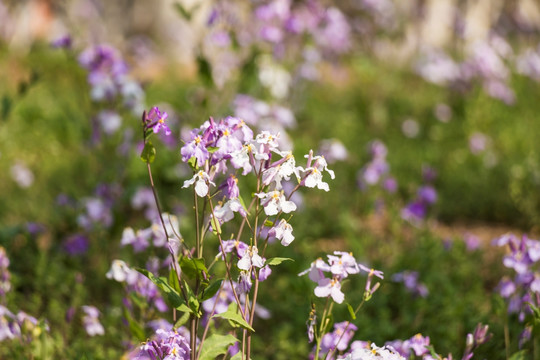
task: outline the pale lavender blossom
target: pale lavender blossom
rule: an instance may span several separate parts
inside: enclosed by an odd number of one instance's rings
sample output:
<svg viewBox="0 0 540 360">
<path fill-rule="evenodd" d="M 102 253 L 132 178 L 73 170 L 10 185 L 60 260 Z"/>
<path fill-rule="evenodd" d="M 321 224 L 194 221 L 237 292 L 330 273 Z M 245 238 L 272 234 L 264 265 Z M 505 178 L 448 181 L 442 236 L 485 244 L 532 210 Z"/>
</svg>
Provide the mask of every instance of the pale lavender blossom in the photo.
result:
<svg viewBox="0 0 540 360">
<path fill-rule="evenodd" d="M 105 333 L 105 329 L 99 321 L 99 310 L 93 306 L 87 306 L 81 306 L 85 314 L 82 319 L 84 327 L 86 331 L 89 336 L 104 335 Z"/>
<path fill-rule="evenodd" d="M 231 199 L 224 203 L 218 203 L 214 208 L 213 216 L 217 219 L 222 223 L 228 222 L 234 218 L 234 213 L 239 213 L 242 217 L 246 217 L 247 213 L 240 201 L 237 199 Z"/>
<path fill-rule="evenodd" d="M 356 274 L 360 272 L 360 268 L 352 254 L 353 253 L 349 253 L 340 251 L 335 251 L 333 255 L 327 255 L 330 267 L 330 271 L 333 275 L 337 275 L 341 278 L 346 278 L 350 274 Z"/>
<path fill-rule="evenodd" d="M 358 328 L 353 324 L 348 321 L 336 323 L 334 325 L 334 330 L 330 333 L 326 333 L 323 337 L 321 343 L 321 353 L 326 354 L 330 352 L 341 351 L 345 351 L 348 347 L 351 340 Z"/>
<path fill-rule="evenodd" d="M 33 173 L 26 165 L 21 162 L 17 162 L 11 167 L 10 171 L 12 179 L 16 182 L 19 187 L 24 188 L 29 188 L 34 182 L 35 178 Z"/>
<path fill-rule="evenodd" d="M 415 271 L 403 271 L 393 275 L 392 278 L 393 281 L 403 283 L 408 291 L 413 294 L 422 297 L 426 297 L 429 293 L 429 292 L 426 286 L 418 281 L 419 273 Z"/>
<path fill-rule="evenodd" d="M 151 129 L 155 133 L 159 133 L 162 129 L 166 136 L 170 135 L 171 131 L 166 122 L 168 115 L 166 112 L 162 111 L 157 107 L 152 107 L 149 111 L 146 116 L 145 123 L 145 129 Z"/>
<path fill-rule="evenodd" d="M 451 120 L 452 116 L 452 110 L 448 105 L 443 103 L 438 103 L 440 104 L 437 104 L 434 110 L 435 117 L 441 122 L 446 123 L 447 123 Z"/>
<path fill-rule="evenodd" d="M 10 279 L 11 279 L 11 275 L 8 269 L 10 261 L 4 248 L 0 246 L 0 304 L 5 302 L 5 295 L 9 292 L 11 288 L 11 284 Z"/>
<path fill-rule="evenodd" d="M 321 141 L 320 147 L 320 151 L 319 151 L 329 164 L 334 163 L 338 161 L 345 161 L 348 157 L 348 152 L 346 148 L 340 140 L 334 139 L 327 139 Z"/>
<path fill-rule="evenodd" d="M 292 235 L 293 228 L 285 219 L 281 219 L 279 223 L 271 228 L 268 233 L 269 236 L 274 237 L 281 241 L 282 246 L 288 246 L 294 239 L 294 235 Z"/>
</svg>

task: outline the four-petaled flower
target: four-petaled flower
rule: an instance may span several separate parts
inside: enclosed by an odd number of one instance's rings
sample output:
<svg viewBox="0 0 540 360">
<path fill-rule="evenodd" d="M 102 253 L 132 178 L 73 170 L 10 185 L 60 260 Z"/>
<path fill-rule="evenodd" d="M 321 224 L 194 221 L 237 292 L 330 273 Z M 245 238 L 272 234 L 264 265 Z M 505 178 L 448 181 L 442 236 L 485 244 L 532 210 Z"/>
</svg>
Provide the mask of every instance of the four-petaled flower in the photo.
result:
<svg viewBox="0 0 540 360">
<path fill-rule="evenodd" d="M 190 180 L 186 180 L 183 185 L 183 188 L 187 188 L 195 183 L 195 191 L 199 197 L 204 197 L 208 194 L 209 188 L 208 184 L 215 185 L 210 179 L 209 175 L 205 172 L 201 170 L 194 175 Z"/>
<path fill-rule="evenodd" d="M 261 203 L 264 207 L 265 214 L 269 216 L 279 214 L 277 213 L 281 211 L 285 213 L 289 213 L 296 210 L 296 205 L 293 201 L 286 200 L 285 195 L 281 192 L 276 190 L 268 193 L 257 193 L 256 195 L 261 199 Z"/>
</svg>

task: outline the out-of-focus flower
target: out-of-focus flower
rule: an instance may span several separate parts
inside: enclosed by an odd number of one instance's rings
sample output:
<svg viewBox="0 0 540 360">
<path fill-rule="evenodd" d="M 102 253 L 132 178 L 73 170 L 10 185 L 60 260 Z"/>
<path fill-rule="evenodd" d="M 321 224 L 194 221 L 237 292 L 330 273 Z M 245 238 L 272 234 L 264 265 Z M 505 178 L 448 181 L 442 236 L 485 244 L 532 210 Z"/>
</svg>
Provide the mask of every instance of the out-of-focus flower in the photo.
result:
<svg viewBox="0 0 540 360">
<path fill-rule="evenodd" d="M 437 104 L 434 110 L 435 117 L 440 121 L 444 123 L 448 123 L 451 120 L 452 116 L 452 110 L 448 105 L 443 103 L 438 103 L 440 104 Z"/>
<path fill-rule="evenodd" d="M 16 162 L 11 168 L 11 175 L 12 179 L 16 182 L 19 187 L 23 188 L 27 188 L 31 186 L 34 182 L 34 175 L 30 169 L 24 164 L 20 162 Z"/>
<path fill-rule="evenodd" d="M 89 336 L 101 335 L 105 335 L 105 329 L 99 321 L 99 313 L 98 309 L 93 306 L 85 306 L 81 306 L 85 314 L 82 319 L 84 327 L 86 331 Z"/>
</svg>

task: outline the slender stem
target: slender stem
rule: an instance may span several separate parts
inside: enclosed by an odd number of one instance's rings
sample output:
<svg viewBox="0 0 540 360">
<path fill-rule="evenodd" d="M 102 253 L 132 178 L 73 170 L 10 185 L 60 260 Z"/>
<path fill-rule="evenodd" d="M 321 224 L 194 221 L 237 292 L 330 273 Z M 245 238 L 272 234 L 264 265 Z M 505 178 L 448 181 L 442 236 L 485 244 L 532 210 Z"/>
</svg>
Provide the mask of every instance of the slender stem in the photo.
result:
<svg viewBox="0 0 540 360">
<path fill-rule="evenodd" d="M 238 309 L 240 310 L 242 317 L 245 321 L 247 321 L 246 316 L 242 309 L 241 303 L 237 293 L 235 289 L 230 270 L 230 267 L 228 263 L 227 258 L 225 255 L 225 252 L 222 238 L 220 232 L 217 232 L 218 239 L 220 243 L 221 251 L 223 255 L 224 261 L 226 266 L 227 277 L 229 280 L 233 294 L 238 305 Z M 214 208 L 210 196 L 209 198 L 209 202 L 211 210 L 212 215 L 215 219 L 214 211 Z"/>
<path fill-rule="evenodd" d="M 210 321 L 215 312 L 220 294 L 223 289 L 223 283 L 224 285 L 223 281 L 220 287 L 220 288 L 216 294 L 216 299 L 214 302 L 213 307 L 209 315 L 209 317 L 206 325 L 203 332 L 199 346 L 198 354 L 197 356 L 199 359 L 202 350 L 203 344 L 204 342 L 210 326 L 211 321 Z"/>
<path fill-rule="evenodd" d="M 172 265 L 177 277 L 180 287 L 183 296 L 187 304 L 188 301 L 187 294 L 186 294 L 181 282 L 180 275 L 177 264 L 178 263 L 177 258 L 171 246 L 170 245 L 170 241 L 168 233 L 162 216 L 162 212 L 161 207 L 159 203 L 157 192 L 154 183 L 151 168 L 150 162 L 147 162 L 147 168 L 150 182 L 154 198 L 158 212 L 161 224 L 168 243 L 169 244 L 168 249 L 173 261 L 172 260 Z M 176 322 L 176 308 L 173 312 L 173 317 Z"/>
<path fill-rule="evenodd" d="M 256 305 L 258 293 L 259 283 L 259 277 L 257 272 L 255 270 L 255 280 L 254 289 L 253 302 L 251 306 L 251 310 L 249 322 L 250 326 L 253 327 L 253 323 L 254 319 Z M 251 343 L 251 338 L 252 334 L 251 331 L 247 333 L 247 359 L 250 359 Z"/>
<path fill-rule="evenodd" d="M 504 335 L 505 346 L 506 358 L 508 360 L 510 357 L 510 342 L 508 324 L 508 318 L 509 317 L 505 316 Z"/>
<path fill-rule="evenodd" d="M 193 192 L 194 198 L 195 220 L 196 222 L 196 259 L 200 257 L 199 249 L 200 251 L 200 237 L 199 222 L 199 218 L 198 201 L 196 192 L 195 191 Z"/>
<path fill-rule="evenodd" d="M 325 305 L 323 312 L 323 316 L 322 316 L 316 343 L 316 351 L 314 359 L 317 360 L 319 359 L 319 355 L 320 349 L 323 333 L 325 326 L 326 319 L 330 297 L 327 297 Z"/>
</svg>

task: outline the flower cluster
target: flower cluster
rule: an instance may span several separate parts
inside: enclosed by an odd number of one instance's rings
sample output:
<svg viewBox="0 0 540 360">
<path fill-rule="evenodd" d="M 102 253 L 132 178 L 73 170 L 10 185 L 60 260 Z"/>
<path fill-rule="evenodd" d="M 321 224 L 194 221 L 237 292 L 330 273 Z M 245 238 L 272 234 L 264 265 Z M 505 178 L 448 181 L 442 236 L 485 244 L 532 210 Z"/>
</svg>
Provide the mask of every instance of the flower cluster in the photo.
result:
<svg viewBox="0 0 540 360">
<path fill-rule="evenodd" d="M 509 253 L 504 257 L 503 262 L 504 266 L 515 271 L 515 275 L 513 279 L 505 277 L 500 282 L 498 287 L 500 295 L 504 298 L 508 300 L 508 313 L 518 313 L 519 321 L 524 321 L 527 314 L 532 314 L 531 303 L 535 306 L 540 306 L 539 298 L 540 290 L 540 274 L 538 266 L 540 262 L 540 241 L 528 238 L 525 234 L 521 239 L 512 234 L 507 234 L 493 241 L 496 246 L 504 246 L 509 249 Z"/>
<path fill-rule="evenodd" d="M 16 314 L 13 313 L 7 308 L 0 304 L 0 342 L 5 340 L 20 339 L 24 340 L 30 343 L 32 339 L 40 335 L 44 331 L 49 331 L 49 326 L 44 322 L 40 322 L 34 317 L 29 315 L 22 311 L 20 311 Z"/>
<path fill-rule="evenodd" d="M 486 40 L 477 42 L 468 47 L 466 59 L 460 63 L 456 62 L 441 50 L 426 50 L 417 65 L 417 72 L 427 81 L 441 85 L 451 85 L 455 87 L 463 87 L 475 80 L 480 81 L 487 95 L 512 105 L 515 101 L 515 94 L 509 86 L 510 71 L 506 62 L 512 58 L 512 50 L 510 46 L 502 37 L 493 36 Z M 526 61 L 521 60 L 517 66 L 526 72 L 530 69 Z"/>
<path fill-rule="evenodd" d="M 128 74 L 129 68 L 117 50 L 108 45 L 101 44 L 89 47 L 80 54 L 78 60 L 80 65 L 88 71 L 87 80 L 91 87 L 91 99 L 97 102 L 111 103 L 117 99 L 120 98 L 124 106 L 135 114 L 140 114 L 144 108 L 144 92 L 139 83 L 131 79 Z M 122 119 L 120 115 L 114 109 L 103 109 L 97 115 L 94 120 L 100 126 L 104 133 L 109 135 L 114 133 L 121 127 Z"/>
<path fill-rule="evenodd" d="M 154 339 L 147 342 L 141 346 L 140 351 L 136 358 L 141 356 L 145 356 L 153 360 L 189 360 L 191 352 L 188 339 L 176 331 L 166 331 L 159 328 L 156 332 Z"/>
</svg>

